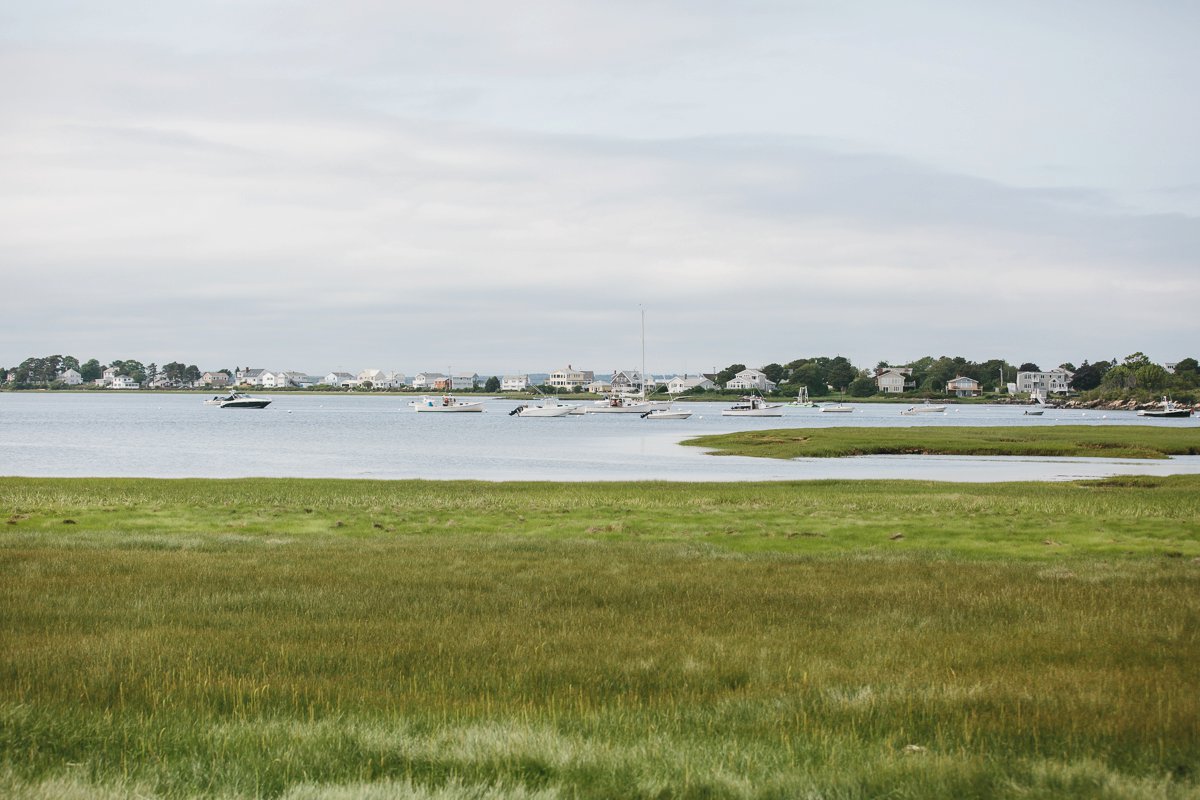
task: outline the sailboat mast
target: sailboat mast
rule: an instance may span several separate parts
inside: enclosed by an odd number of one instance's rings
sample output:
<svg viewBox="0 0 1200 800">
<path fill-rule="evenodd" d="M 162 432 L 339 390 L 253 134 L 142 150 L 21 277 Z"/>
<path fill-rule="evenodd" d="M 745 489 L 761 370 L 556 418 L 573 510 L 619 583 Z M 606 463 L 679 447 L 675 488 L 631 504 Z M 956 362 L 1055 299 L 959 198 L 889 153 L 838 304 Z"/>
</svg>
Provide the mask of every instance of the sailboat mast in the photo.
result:
<svg viewBox="0 0 1200 800">
<path fill-rule="evenodd" d="M 647 397 L 646 388 L 645 355 L 645 313 L 644 306 L 641 310 L 641 339 L 642 359 L 641 382 L 641 393 L 643 398 Z"/>
</svg>

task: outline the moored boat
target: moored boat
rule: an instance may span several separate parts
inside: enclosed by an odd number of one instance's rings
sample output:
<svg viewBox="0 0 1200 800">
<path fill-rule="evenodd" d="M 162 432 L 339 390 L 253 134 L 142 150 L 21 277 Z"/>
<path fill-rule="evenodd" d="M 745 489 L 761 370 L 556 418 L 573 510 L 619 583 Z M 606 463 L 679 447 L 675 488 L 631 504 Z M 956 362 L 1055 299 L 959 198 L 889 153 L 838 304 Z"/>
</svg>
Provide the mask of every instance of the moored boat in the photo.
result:
<svg viewBox="0 0 1200 800">
<path fill-rule="evenodd" d="M 765 417 L 783 417 L 782 404 L 775 404 L 767 403 L 764 398 L 756 396 L 742 397 L 742 402 L 722 410 L 722 416 Z"/>
<path fill-rule="evenodd" d="M 851 406 L 843 404 L 828 404 L 820 407 L 820 412 L 827 413 L 846 413 L 853 412 L 854 408 Z"/>
<path fill-rule="evenodd" d="M 1178 406 L 1167 397 L 1163 396 L 1160 409 L 1145 409 L 1137 411 L 1138 416 L 1153 418 L 1187 418 L 1192 416 L 1192 409 L 1185 406 Z"/>
<path fill-rule="evenodd" d="M 440 397 L 423 396 L 419 401 L 413 401 L 409 404 L 418 412 L 480 412 L 484 410 L 482 401 L 462 401 L 452 395 L 447 394 Z"/>
<path fill-rule="evenodd" d="M 549 396 L 544 396 L 541 403 L 521 405 L 510 412 L 510 416 L 556 418 L 570 415 L 577 407 L 577 405 L 561 403 L 556 398 Z"/>
<path fill-rule="evenodd" d="M 223 408 L 258 409 L 264 408 L 272 402 L 270 399 L 251 396 L 237 391 L 232 391 L 225 395 L 219 395 L 204 401 L 204 405 L 213 405 Z"/>
</svg>

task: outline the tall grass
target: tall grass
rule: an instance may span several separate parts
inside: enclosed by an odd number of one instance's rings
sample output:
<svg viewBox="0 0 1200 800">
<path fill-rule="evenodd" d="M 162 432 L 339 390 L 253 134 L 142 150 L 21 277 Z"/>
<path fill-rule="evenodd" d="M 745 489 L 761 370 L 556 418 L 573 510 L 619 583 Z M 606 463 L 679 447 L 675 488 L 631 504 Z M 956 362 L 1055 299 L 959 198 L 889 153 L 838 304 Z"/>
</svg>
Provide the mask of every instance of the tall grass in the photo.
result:
<svg viewBox="0 0 1200 800">
<path fill-rule="evenodd" d="M 847 427 L 753 431 L 697 437 L 683 443 L 711 449 L 717 454 L 782 458 L 914 454 L 1047 457 L 1160 458 L 1172 455 L 1200 455 L 1200 427 L 1125 426 L 1089 426 L 1047 425 L 1011 427 L 969 427 L 861 428 Z"/>
<path fill-rule="evenodd" d="M 548 798 L 553 797 L 1195 797 L 1200 759 L 1200 571 L 1191 556 L 1167 557 L 1162 542 L 1192 547 L 1197 538 L 1194 479 L 1116 482 L 1058 487 L 1027 502 L 1065 514 L 1070 529 L 1124 524 L 1116 516 L 1141 507 L 1141 534 L 1156 543 L 1116 552 L 1102 542 L 1014 547 L 964 532 L 976 545 L 904 547 L 920 537 L 850 536 L 865 509 L 899 508 L 881 530 L 901 525 L 906 515 L 980 517 L 980 532 L 1005 523 L 995 516 L 1023 493 L 1003 487 L 832 484 L 741 487 L 571 486 L 275 481 L 188 482 L 3 480 L 0 495 L 13 521 L 0 536 L 0 793 L 25 796 L 402 797 Z M 821 536 L 762 536 L 744 517 L 830 532 Z M 789 524 L 800 510 L 819 517 Z"/>
</svg>

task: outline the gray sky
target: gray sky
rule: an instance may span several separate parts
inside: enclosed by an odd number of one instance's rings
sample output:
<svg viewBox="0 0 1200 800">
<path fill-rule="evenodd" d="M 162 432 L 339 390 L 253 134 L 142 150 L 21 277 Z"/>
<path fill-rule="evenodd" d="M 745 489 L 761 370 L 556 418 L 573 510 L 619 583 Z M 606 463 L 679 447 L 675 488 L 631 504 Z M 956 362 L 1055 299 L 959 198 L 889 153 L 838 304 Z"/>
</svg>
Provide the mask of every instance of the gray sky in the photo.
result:
<svg viewBox="0 0 1200 800">
<path fill-rule="evenodd" d="M 640 364 L 639 307 L 645 307 L 647 368 L 668 373 L 841 353 L 862 367 L 941 354 L 1052 365 L 1144 352 L 1160 362 L 1200 354 L 1200 54 L 1200 4 L 1189 2 L 846 2 L 667 0 L 545 0 L 541 2 L 331 2 L 0 0 L 0 298 L 0 366 L 47 354 L 326 372 L 333 368 L 503 372 L 545 371 L 568 364 L 601 372 Z"/>
</svg>

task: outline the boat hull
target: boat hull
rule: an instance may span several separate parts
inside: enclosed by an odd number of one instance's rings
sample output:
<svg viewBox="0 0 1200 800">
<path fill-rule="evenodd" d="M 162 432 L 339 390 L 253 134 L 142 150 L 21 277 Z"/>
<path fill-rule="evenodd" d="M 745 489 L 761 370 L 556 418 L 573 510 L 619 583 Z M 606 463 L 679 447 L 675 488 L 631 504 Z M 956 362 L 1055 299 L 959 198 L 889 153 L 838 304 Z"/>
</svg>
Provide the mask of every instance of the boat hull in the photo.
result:
<svg viewBox="0 0 1200 800">
<path fill-rule="evenodd" d="M 515 416 L 524 417 L 549 418 L 556 418 L 571 415 L 575 408 L 573 405 L 562 405 L 560 406 L 528 406 L 520 408 L 517 412 Z"/>
<path fill-rule="evenodd" d="M 780 407 L 768 407 L 770 408 L 748 409 L 726 409 L 722 410 L 722 416 L 737 417 L 782 417 L 783 413 Z"/>
</svg>

